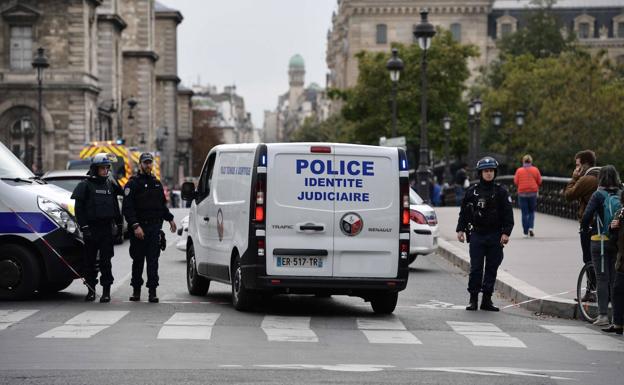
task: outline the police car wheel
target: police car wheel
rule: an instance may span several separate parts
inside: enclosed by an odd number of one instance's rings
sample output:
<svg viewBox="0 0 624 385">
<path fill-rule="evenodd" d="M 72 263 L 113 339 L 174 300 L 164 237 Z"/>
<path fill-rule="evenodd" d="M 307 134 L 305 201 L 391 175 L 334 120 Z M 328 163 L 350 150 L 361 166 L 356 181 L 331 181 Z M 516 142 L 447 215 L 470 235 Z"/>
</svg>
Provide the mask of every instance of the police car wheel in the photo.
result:
<svg viewBox="0 0 624 385">
<path fill-rule="evenodd" d="M 205 296 L 209 289 L 210 280 L 200 276 L 197 271 L 196 265 L 196 261 L 193 244 L 189 244 L 187 248 L 187 287 L 189 294 L 194 295 L 201 296 Z"/>
<path fill-rule="evenodd" d="M 41 283 L 38 291 L 41 293 L 48 293 L 50 294 L 59 292 L 71 285 L 73 278 L 69 278 L 62 281 L 49 282 L 47 280 Z"/>
<path fill-rule="evenodd" d="M 35 256 L 27 249 L 19 245 L 8 244 L 0 247 L 0 299 L 5 300 L 15 300 L 24 299 L 30 297 L 38 287 L 41 277 L 41 270 Z"/>
<path fill-rule="evenodd" d="M 242 279 L 242 269 L 240 263 L 240 258 L 237 254 L 234 259 L 232 269 L 232 275 L 231 273 L 232 281 L 231 283 L 232 287 L 232 302 L 235 309 L 240 311 L 244 311 L 249 309 L 253 301 L 252 294 L 249 290 L 245 288 Z"/>
<path fill-rule="evenodd" d="M 397 302 L 398 298 L 398 292 L 388 292 L 390 293 L 377 294 L 371 298 L 371 305 L 374 312 L 378 314 L 391 314 L 396 307 Z"/>
</svg>

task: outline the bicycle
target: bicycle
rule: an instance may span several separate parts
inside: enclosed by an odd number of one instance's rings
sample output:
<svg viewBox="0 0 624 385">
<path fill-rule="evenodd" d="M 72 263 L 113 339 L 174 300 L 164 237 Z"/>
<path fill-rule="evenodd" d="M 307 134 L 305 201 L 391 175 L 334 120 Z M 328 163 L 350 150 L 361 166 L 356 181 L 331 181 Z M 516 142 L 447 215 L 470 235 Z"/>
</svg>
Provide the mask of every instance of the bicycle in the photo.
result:
<svg viewBox="0 0 624 385">
<path fill-rule="evenodd" d="M 592 262 L 588 262 L 582 267 L 578 277 L 576 293 L 576 300 L 580 316 L 586 321 L 592 323 L 597 319 L 599 312 L 597 302 L 596 278 Z"/>
</svg>

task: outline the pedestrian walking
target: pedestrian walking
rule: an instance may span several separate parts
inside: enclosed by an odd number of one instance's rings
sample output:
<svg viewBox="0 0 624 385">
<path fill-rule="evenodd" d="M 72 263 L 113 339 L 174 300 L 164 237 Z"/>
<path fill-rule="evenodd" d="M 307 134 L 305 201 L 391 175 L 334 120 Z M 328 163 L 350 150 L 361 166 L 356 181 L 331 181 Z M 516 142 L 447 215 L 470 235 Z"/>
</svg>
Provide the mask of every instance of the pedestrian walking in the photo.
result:
<svg viewBox="0 0 624 385">
<path fill-rule="evenodd" d="M 100 283 L 103 289 L 100 303 L 110 302 L 110 288 L 114 280 L 111 260 L 114 254 L 113 241 L 113 235 L 121 214 L 119 210 L 118 197 L 123 194 L 120 187 L 109 176 L 111 162 L 106 153 L 98 153 L 92 159 L 87 178 L 79 183 L 74 190 L 71 198 L 75 200 L 75 212 L 76 218 L 82 232 L 85 245 L 84 274 L 88 290 L 85 301 L 94 301 L 96 295 L 95 290 L 98 273 L 96 266 L 99 254 Z"/>
<path fill-rule="evenodd" d="M 525 238 L 535 236 L 534 230 L 535 226 L 534 224 L 536 207 L 539 188 L 542 183 L 542 178 L 539 169 L 533 165 L 533 158 L 528 154 L 522 158 L 523 165 L 516 170 L 514 177 L 514 183 L 517 187 L 519 204 L 521 209 L 522 217 L 523 234 Z"/>
<path fill-rule="evenodd" d="M 614 272 L 615 266 L 616 249 L 614 244 L 609 241 L 609 227 L 616 213 L 621 207 L 620 197 L 621 189 L 621 182 L 615 166 L 607 165 L 600 169 L 598 180 L 598 189 L 592 195 L 587 205 L 581 221 L 581 228 L 591 234 L 591 256 L 596 276 L 596 284 L 599 315 L 593 325 L 600 326 L 605 326 L 609 324 L 608 313 L 608 307 L 615 276 Z"/>
<path fill-rule="evenodd" d="M 624 322 L 624 209 L 621 207 L 611 225 L 612 231 L 612 235 L 615 236 L 617 250 L 614 275 L 615 275 L 613 286 L 612 298 L 613 316 L 613 320 L 610 326 L 601 330 L 608 333 L 623 334 Z M 620 196 L 620 200 L 624 203 L 624 191 Z"/>
<path fill-rule="evenodd" d="M 478 309 L 478 293 L 483 291 L 481 310 L 494 311 L 499 311 L 498 307 L 494 306 L 491 299 L 494 289 L 498 268 L 503 260 L 503 247 L 507 244 L 514 225 L 513 213 L 510 196 L 504 187 L 494 181 L 499 163 L 493 157 L 485 157 L 478 161 L 476 168 L 480 178 L 479 182 L 469 187 L 462 202 L 456 231 L 459 242 L 469 241 L 470 265 L 468 288 L 470 295 L 469 305 L 465 309 L 473 311 Z"/>
<path fill-rule="evenodd" d="M 149 302 L 158 302 L 156 289 L 159 285 L 158 266 L 158 261 L 160 253 L 161 238 L 161 230 L 164 220 L 169 222 L 171 232 L 176 232 L 174 217 L 167 207 L 167 202 L 162 183 L 152 173 L 154 159 L 151 153 L 146 152 L 139 155 L 140 169 L 139 173 L 131 178 L 126 185 L 124 190 L 123 213 L 129 226 L 132 230 L 130 240 L 130 255 L 132 259 L 132 272 L 131 285 L 134 291 L 129 301 L 139 301 L 141 289 L 143 282 L 143 268 L 147 261 L 147 281 L 146 286 L 149 292 Z"/>
<path fill-rule="evenodd" d="M 591 150 L 585 150 L 578 152 L 575 156 L 575 168 L 572 174 L 571 180 L 566 186 L 564 190 L 564 196 L 567 201 L 578 201 L 579 208 L 577 214 L 579 226 L 586 207 L 592 195 L 598 189 L 598 176 L 600 168 L 595 166 L 596 162 L 596 154 Z M 583 263 L 586 264 L 591 263 L 591 242 L 589 232 L 584 232 L 581 226 L 579 231 Z M 581 300 L 584 302 L 596 302 L 592 292 L 595 288 L 595 274 L 592 266 L 588 275 L 589 278 L 588 287 Z"/>
<path fill-rule="evenodd" d="M 466 188 L 470 187 L 469 186 L 469 182 L 467 172 L 465 168 L 467 164 L 462 164 L 460 168 L 456 171 L 454 180 L 455 188 L 456 202 L 456 206 L 460 206 L 464 197 Z"/>
</svg>

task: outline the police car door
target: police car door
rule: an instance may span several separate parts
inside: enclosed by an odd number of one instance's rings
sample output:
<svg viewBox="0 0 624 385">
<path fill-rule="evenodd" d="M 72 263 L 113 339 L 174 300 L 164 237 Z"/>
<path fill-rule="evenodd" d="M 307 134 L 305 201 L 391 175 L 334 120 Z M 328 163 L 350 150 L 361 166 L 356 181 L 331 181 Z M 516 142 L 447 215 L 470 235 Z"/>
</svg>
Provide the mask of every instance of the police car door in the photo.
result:
<svg viewBox="0 0 624 385">
<path fill-rule="evenodd" d="M 339 173 L 336 177 L 336 191 L 334 224 L 334 263 L 333 274 L 337 277 L 374 277 L 385 278 L 396 277 L 398 271 L 399 235 L 399 182 L 398 153 L 395 148 L 346 145 L 335 145 L 335 160 Z"/>
<path fill-rule="evenodd" d="M 268 275 L 311 276 L 321 276 L 330 277 L 333 273 L 334 202 L 328 194 L 334 192 L 333 183 L 333 176 L 329 171 L 334 158 L 330 146 L 318 146 L 307 144 L 278 144 L 267 146 L 266 237 L 266 266 Z"/>
</svg>

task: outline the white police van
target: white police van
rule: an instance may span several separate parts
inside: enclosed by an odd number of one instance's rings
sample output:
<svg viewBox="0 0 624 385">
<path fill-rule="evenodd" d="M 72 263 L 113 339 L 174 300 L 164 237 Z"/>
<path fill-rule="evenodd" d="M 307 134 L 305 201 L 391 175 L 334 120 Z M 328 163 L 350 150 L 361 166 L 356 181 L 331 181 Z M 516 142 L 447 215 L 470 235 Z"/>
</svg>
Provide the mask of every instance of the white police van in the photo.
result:
<svg viewBox="0 0 624 385">
<path fill-rule="evenodd" d="M 69 265 L 79 272 L 82 266 L 83 248 L 81 234 L 71 213 L 74 209 L 71 205 L 70 193 L 56 186 L 48 184 L 36 178 L 4 144 L 0 142 L 0 299 L 5 300 L 26 299 L 35 292 L 57 292 L 69 286 L 75 277 L 71 271 L 52 249 L 56 250 Z"/>
<path fill-rule="evenodd" d="M 190 181 L 182 186 L 183 199 L 192 200 L 187 243 L 187 287 L 192 295 L 206 295 L 211 280 L 232 284 L 233 305 L 240 310 L 247 309 L 259 295 L 284 293 L 328 295 L 337 294 L 359 296 L 371 302 L 374 312 L 391 313 L 395 308 L 399 291 L 405 289 L 408 277 L 409 233 L 410 229 L 408 168 L 404 151 L 396 148 L 344 144 L 314 143 L 284 143 L 280 144 L 248 144 L 215 146 L 208 154 L 196 189 Z"/>
</svg>

